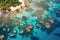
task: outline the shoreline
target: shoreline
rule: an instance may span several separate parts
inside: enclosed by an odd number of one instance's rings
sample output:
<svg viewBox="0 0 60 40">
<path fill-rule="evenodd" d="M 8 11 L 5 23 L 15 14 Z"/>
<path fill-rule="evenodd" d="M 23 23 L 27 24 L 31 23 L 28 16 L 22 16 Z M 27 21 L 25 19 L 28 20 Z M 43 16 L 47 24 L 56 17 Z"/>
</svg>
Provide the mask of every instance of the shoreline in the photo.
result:
<svg viewBox="0 0 60 40">
<path fill-rule="evenodd" d="M 18 1 L 22 3 L 20 4 L 19 5 L 14 7 L 12 6 L 8 7 L 10 8 L 6 10 L 4 10 L 0 8 L 0 13 L 1 11 L 2 15 L 9 14 L 7 13 L 11 14 L 15 14 L 16 12 L 20 12 L 22 10 L 26 9 L 26 4 L 27 6 L 26 2 L 25 4 L 26 0 L 20 0 Z M 28 0 L 27 2 L 28 4 Z"/>
</svg>

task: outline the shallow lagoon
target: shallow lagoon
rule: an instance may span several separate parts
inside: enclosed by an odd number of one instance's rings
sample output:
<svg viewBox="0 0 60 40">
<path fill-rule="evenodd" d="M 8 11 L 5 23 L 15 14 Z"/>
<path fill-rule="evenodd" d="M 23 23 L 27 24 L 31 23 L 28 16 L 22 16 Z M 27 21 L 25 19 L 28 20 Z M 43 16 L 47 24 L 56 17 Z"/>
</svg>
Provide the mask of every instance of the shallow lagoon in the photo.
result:
<svg viewBox="0 0 60 40">
<path fill-rule="evenodd" d="M 29 23 L 27 24 L 32 24 L 33 26 L 33 30 L 31 32 L 33 33 L 29 34 L 31 33 L 26 33 L 25 31 L 25 33 L 21 35 L 19 34 L 20 30 L 19 30 L 18 26 L 16 26 L 12 29 L 14 30 L 15 29 L 17 31 L 15 39 L 13 36 L 12 39 L 9 35 L 10 33 L 5 34 L 8 36 L 6 40 L 60 40 L 60 30 L 59 32 L 60 28 L 60 24 L 59 26 L 60 22 L 60 16 L 59 18 L 60 14 L 60 9 L 58 9 L 57 13 L 55 9 L 60 7 L 59 5 L 60 3 L 59 4 L 60 1 L 56 0 L 59 2 L 53 1 L 55 0 L 52 1 L 48 0 L 50 1 L 46 0 L 48 1 L 44 0 L 41 0 L 47 4 L 44 5 L 48 5 L 50 8 L 47 9 L 49 10 L 44 9 L 44 7 L 40 7 L 39 4 L 37 4 L 38 3 L 39 3 L 40 0 L 32 0 L 32 2 L 31 2 L 29 7 L 31 7 L 33 11 L 29 10 L 30 9 L 26 10 L 22 10 L 22 12 L 18 12 L 16 15 L 17 18 L 21 18 L 22 16 L 26 16 L 28 18 L 27 22 L 23 21 L 20 21 L 23 19 L 19 19 L 19 21 L 21 24 L 21 26 L 22 24 L 24 28 L 25 28 L 24 24 Z M 39 20 L 48 21 L 45 19 L 49 16 L 54 19 L 54 24 L 51 24 L 53 25 L 49 28 L 47 29 L 42 25 L 40 23 L 38 28 L 37 29 L 36 24 L 37 21 L 35 20 Z M 40 20 L 39 18 L 41 17 L 39 14 L 34 15 L 36 14 L 34 14 L 36 10 L 42 10 L 43 11 L 42 16 L 43 14 L 42 18 Z M 37 7 L 36 4 L 39 5 Z M 11 32 L 12 34 L 12 31 Z M 40 17 L 39 17 L 39 16 L 40 16 Z"/>
</svg>

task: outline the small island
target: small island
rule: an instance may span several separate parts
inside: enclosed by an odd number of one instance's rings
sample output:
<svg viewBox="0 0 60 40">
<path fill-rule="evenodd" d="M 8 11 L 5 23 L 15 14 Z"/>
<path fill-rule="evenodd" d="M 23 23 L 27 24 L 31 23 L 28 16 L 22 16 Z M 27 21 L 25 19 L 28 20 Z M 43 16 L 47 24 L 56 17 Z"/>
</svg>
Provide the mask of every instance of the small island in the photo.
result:
<svg viewBox="0 0 60 40">
<path fill-rule="evenodd" d="M 0 0 L 0 13 L 1 11 L 4 15 L 6 12 L 9 13 L 7 11 L 11 12 L 14 11 L 14 13 L 17 11 L 21 10 L 27 7 L 28 3 L 28 1 L 24 0 Z"/>
<path fill-rule="evenodd" d="M 20 0 L 0 0 L 0 8 L 5 9 L 3 10 L 9 9 L 10 6 L 14 6 L 14 7 L 21 4 L 19 1 Z"/>
</svg>

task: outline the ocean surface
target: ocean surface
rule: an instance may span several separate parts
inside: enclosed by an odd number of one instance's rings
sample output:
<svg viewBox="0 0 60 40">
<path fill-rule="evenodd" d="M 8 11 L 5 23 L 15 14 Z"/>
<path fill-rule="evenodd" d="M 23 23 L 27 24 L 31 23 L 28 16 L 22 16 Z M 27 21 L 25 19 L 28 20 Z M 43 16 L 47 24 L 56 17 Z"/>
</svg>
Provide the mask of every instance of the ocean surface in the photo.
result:
<svg viewBox="0 0 60 40">
<path fill-rule="evenodd" d="M 27 22 L 28 24 L 32 24 L 33 25 L 33 29 L 30 31 L 30 33 L 27 32 L 24 32 L 22 35 L 18 33 L 21 31 L 20 31 L 18 26 L 14 26 L 13 24 L 12 28 L 10 29 L 11 31 L 9 33 L 5 33 L 2 31 L 2 28 L 0 28 L 0 35 L 2 35 L 2 34 L 5 35 L 5 37 L 4 40 L 60 40 L 60 0 L 31 0 L 31 2 L 29 3 L 29 8 L 27 8 L 26 10 L 23 10 L 21 12 L 18 12 L 16 15 L 17 18 L 21 18 L 21 19 L 18 20 L 21 23 L 21 25 L 23 25 L 24 29 Z M 43 20 L 44 21 L 50 23 L 50 22 L 48 22 L 48 20 L 47 19 L 48 17 L 51 17 L 52 20 L 54 21 L 54 23 L 50 24 L 50 27 L 49 28 L 45 27 L 43 24 L 39 23 L 40 20 Z M 16 30 L 17 32 L 15 33 L 15 36 L 11 37 L 9 35 L 13 33 L 14 34 L 12 31 L 12 30 Z M 25 22 L 25 20 L 21 21 L 23 19 L 20 17 L 24 16 L 27 17 L 27 21 Z M 38 23 L 38 26 L 35 25 Z M 41 10 L 39 13 L 39 10 Z M 42 17 L 41 14 L 42 14 Z M 41 12 L 42 11 L 42 12 Z M 26 19 L 26 18 L 25 18 Z M 13 26 L 14 26 L 14 27 Z"/>
</svg>

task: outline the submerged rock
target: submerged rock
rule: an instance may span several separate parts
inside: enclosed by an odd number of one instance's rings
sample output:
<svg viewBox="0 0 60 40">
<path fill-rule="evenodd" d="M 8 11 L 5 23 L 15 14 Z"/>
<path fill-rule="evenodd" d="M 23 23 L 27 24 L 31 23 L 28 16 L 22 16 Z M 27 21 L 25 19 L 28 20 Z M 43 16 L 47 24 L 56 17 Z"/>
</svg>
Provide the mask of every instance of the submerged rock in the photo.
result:
<svg viewBox="0 0 60 40">
<path fill-rule="evenodd" d="M 36 23 L 36 28 L 40 28 L 41 25 L 38 23 Z"/>
<path fill-rule="evenodd" d="M 22 16 L 22 20 L 27 21 L 28 18 L 26 16 Z"/>
<path fill-rule="evenodd" d="M 10 28 L 7 28 L 7 32 L 9 33 L 10 32 Z"/>
<path fill-rule="evenodd" d="M 17 30 L 13 30 L 13 33 L 16 34 L 17 32 Z"/>
<path fill-rule="evenodd" d="M 3 31 L 6 31 L 6 28 L 3 28 Z"/>
<path fill-rule="evenodd" d="M 46 23 L 45 26 L 48 30 L 51 26 L 49 23 Z"/>
<path fill-rule="evenodd" d="M 12 38 L 16 38 L 16 34 L 10 34 L 9 36 Z"/>
<path fill-rule="evenodd" d="M 41 17 L 43 15 L 43 11 L 41 10 L 36 10 L 33 15 L 38 16 L 36 17 Z"/>
<path fill-rule="evenodd" d="M 31 32 L 33 28 L 33 25 L 29 24 L 28 24 L 25 30 L 27 31 L 25 32 Z"/>
<path fill-rule="evenodd" d="M 41 7 L 46 10 L 50 10 L 49 9 L 50 6 L 45 3 L 44 1 L 39 1 L 41 2 L 36 3 L 36 6 Z"/>
<path fill-rule="evenodd" d="M 25 32 L 23 31 L 25 30 L 21 29 L 19 34 L 23 34 Z"/>
<path fill-rule="evenodd" d="M 54 19 L 50 17 L 48 17 L 47 20 L 50 24 L 53 24 L 54 23 Z"/>
<path fill-rule="evenodd" d="M 6 36 L 2 35 L 0 36 L 0 40 L 4 40 L 4 37 Z"/>
</svg>

